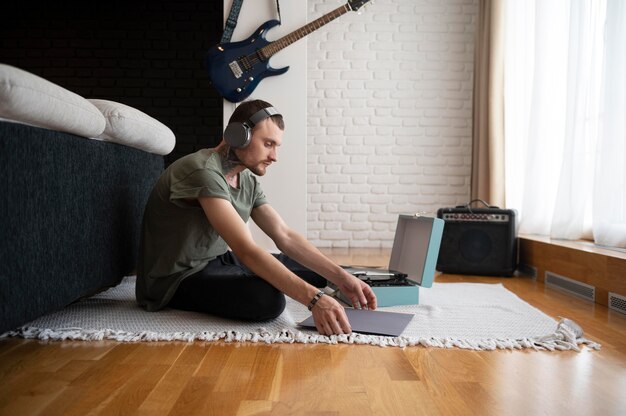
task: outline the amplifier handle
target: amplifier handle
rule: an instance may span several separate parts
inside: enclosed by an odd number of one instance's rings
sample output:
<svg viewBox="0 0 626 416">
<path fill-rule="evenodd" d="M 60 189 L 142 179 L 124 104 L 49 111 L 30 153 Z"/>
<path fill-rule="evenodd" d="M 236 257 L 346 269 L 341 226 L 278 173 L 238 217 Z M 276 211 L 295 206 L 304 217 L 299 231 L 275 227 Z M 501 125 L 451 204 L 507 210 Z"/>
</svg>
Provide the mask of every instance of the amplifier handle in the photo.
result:
<svg viewBox="0 0 626 416">
<path fill-rule="evenodd" d="M 499 209 L 499 207 L 497 206 L 492 206 L 483 200 L 481 199 L 474 199 L 464 205 L 459 205 L 455 207 L 458 208 L 466 208 L 470 209 L 471 208 L 471 204 L 475 202 L 481 202 L 485 207 L 490 208 Z"/>
</svg>

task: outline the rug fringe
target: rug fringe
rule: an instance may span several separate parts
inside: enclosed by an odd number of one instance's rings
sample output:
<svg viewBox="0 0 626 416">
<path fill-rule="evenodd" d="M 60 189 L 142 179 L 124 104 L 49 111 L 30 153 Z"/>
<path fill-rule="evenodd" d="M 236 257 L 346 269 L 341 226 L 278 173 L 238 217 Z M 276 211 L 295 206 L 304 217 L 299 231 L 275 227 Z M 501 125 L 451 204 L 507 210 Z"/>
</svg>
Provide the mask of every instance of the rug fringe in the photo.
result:
<svg viewBox="0 0 626 416">
<path fill-rule="evenodd" d="M 272 343 L 339 344 L 374 345 L 382 347 L 392 346 L 396 347 L 419 346 L 441 348 L 457 348 L 475 350 L 517 350 L 529 348 L 537 350 L 571 350 L 580 351 L 579 345 L 586 345 L 589 349 L 599 350 L 601 345 L 583 337 L 582 329 L 574 322 L 568 319 L 561 318 L 554 333 L 535 339 L 502 339 L 468 340 L 449 338 L 421 338 L 389 337 L 354 333 L 346 335 L 325 336 L 317 334 L 311 334 L 286 329 L 274 335 L 261 326 L 256 333 L 243 333 L 234 331 L 189 333 L 184 332 L 166 333 L 158 333 L 146 331 L 133 333 L 113 330 L 86 330 L 79 328 L 64 328 L 54 330 L 31 327 L 24 327 L 1 334 L 0 338 L 11 337 L 56 341 L 73 340 L 91 341 L 110 340 L 122 342 L 179 341 L 191 342 L 195 341 L 254 342 Z"/>
</svg>

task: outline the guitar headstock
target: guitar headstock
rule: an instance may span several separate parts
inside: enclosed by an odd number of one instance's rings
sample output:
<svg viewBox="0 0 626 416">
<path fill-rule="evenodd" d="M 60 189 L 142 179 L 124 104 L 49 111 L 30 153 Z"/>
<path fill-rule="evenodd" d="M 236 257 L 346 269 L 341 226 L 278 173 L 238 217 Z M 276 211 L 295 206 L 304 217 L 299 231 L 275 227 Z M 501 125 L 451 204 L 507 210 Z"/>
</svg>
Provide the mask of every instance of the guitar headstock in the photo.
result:
<svg viewBox="0 0 626 416">
<path fill-rule="evenodd" d="M 370 1 L 371 0 L 348 0 L 347 3 L 349 7 L 352 11 L 357 11 L 364 5 Z"/>
</svg>

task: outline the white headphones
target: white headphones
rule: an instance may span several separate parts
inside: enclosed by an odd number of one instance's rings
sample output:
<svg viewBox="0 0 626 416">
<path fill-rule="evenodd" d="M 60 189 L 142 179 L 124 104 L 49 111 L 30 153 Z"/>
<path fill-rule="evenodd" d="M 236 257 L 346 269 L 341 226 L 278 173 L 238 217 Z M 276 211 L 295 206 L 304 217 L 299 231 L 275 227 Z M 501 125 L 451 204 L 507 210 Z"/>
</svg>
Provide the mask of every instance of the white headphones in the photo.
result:
<svg viewBox="0 0 626 416">
<path fill-rule="evenodd" d="M 269 117 L 276 115 L 282 115 L 273 107 L 268 107 L 258 111 L 254 114 L 244 123 L 236 122 L 229 123 L 225 130 L 223 135 L 224 139 L 229 146 L 235 148 L 243 148 L 249 145 L 252 137 L 252 130 L 256 124 Z"/>
</svg>

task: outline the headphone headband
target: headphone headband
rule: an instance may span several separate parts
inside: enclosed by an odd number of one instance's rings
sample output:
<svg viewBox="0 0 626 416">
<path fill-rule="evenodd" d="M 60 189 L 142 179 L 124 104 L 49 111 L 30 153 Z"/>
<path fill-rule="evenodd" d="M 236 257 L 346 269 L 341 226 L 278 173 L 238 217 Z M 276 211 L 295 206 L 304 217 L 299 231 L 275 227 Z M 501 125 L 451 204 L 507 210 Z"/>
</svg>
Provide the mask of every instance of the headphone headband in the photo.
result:
<svg viewBox="0 0 626 416">
<path fill-rule="evenodd" d="M 261 121 L 272 116 L 276 115 L 280 115 L 277 110 L 273 107 L 268 107 L 260 110 L 253 114 L 245 124 L 247 125 L 250 123 L 249 127 L 252 128 Z"/>
</svg>

